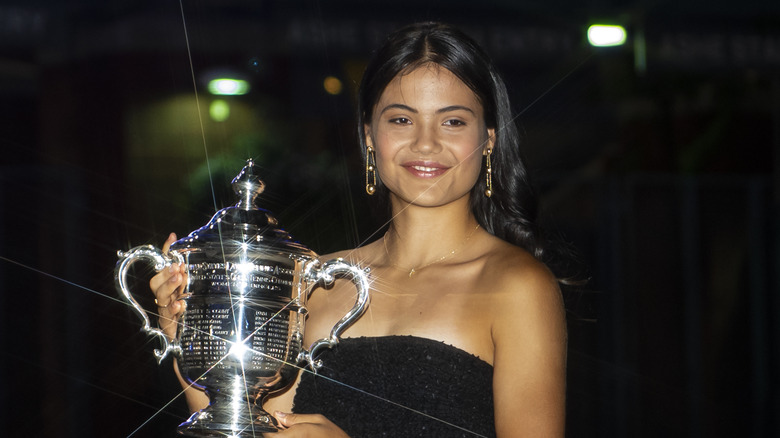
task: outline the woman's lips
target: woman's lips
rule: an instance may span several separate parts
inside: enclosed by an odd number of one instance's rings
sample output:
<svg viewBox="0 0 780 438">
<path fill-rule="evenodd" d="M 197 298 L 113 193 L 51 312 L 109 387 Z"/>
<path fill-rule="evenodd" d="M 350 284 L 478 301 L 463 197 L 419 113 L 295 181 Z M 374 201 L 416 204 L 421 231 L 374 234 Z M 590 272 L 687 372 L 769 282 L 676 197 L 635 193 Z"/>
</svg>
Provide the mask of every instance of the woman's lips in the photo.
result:
<svg viewBox="0 0 780 438">
<path fill-rule="evenodd" d="M 448 171 L 450 167 L 434 162 L 408 162 L 401 165 L 405 168 L 405 169 L 415 176 L 422 178 L 432 178 L 440 176 Z"/>
</svg>

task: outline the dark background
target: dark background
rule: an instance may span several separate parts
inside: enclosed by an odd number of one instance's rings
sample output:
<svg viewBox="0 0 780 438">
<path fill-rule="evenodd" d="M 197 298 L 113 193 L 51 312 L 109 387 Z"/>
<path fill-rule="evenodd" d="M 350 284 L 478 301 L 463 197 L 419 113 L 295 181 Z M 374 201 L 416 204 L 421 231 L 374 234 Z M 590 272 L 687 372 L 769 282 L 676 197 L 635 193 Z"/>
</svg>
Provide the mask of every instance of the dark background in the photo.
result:
<svg viewBox="0 0 780 438">
<path fill-rule="evenodd" d="M 171 230 L 181 236 L 204 224 L 215 210 L 234 203 L 228 183 L 250 156 L 261 166 L 268 187 L 262 202 L 296 238 L 321 254 L 360 244 L 378 229 L 368 212 L 353 120 L 355 87 L 370 52 L 385 33 L 407 22 L 435 19 L 458 24 L 482 42 L 504 73 L 524 136 L 524 150 L 542 195 L 548 225 L 578 249 L 592 279 L 585 289 L 570 295 L 569 437 L 763 437 L 779 435 L 777 377 L 780 331 L 778 204 L 780 193 L 780 1 L 537 1 L 361 2 L 357 1 L 165 0 L 3 1 L 0 5 L 0 433 L 5 436 L 110 437 L 170 437 L 187 413 L 167 361 L 158 368 L 151 353 L 158 345 L 139 331 L 140 321 L 119 298 L 112 281 L 117 250 L 147 243 L 160 245 Z M 249 95 L 224 98 L 232 112 L 223 123 L 210 119 L 206 79 L 220 70 L 243 76 L 253 85 Z M 623 48 L 594 49 L 585 40 L 586 25 L 599 20 L 626 25 L 631 39 Z M 320 86 L 328 74 L 341 79 L 345 91 L 333 97 Z"/>
</svg>

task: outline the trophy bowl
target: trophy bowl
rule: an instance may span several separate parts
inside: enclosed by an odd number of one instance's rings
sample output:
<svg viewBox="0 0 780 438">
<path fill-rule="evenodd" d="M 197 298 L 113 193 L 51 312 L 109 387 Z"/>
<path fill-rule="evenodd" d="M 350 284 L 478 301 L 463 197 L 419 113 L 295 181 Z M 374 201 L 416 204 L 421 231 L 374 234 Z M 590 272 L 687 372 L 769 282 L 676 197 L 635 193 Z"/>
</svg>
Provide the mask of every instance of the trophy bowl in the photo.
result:
<svg viewBox="0 0 780 438">
<path fill-rule="evenodd" d="M 232 184 L 240 200 L 236 205 L 221 210 L 204 226 L 172 244 L 167 254 L 150 245 L 136 247 L 126 252 L 120 251 L 115 273 L 117 289 L 141 318 L 144 330 L 160 338 L 163 348 L 154 352 L 159 363 L 170 353 L 176 356 L 181 375 L 192 385 L 205 391 L 210 401 L 209 406 L 195 413 L 176 430 L 181 435 L 199 437 L 250 437 L 280 429 L 276 419 L 262 408 L 265 398 L 293 383 L 301 366 L 309 366 L 315 373 L 321 364 L 316 359 L 317 350 L 337 345 L 341 333 L 363 314 L 369 302 L 368 270 L 338 259 L 320 263 L 317 254 L 291 238 L 270 213 L 257 207 L 255 201 L 265 186 L 255 174 L 253 160 L 249 160 Z M 176 263 L 183 263 L 187 271 L 183 299 L 187 308 L 179 320 L 176 337 L 171 340 L 159 329 L 152 326 L 147 312 L 130 293 L 126 276 L 131 264 L 141 260 L 152 263 L 157 271 Z M 333 328 L 328 337 L 314 342 L 307 351 L 302 345 L 307 308 L 305 302 L 314 288 L 330 285 L 339 276 L 350 277 L 357 290 L 356 304 Z"/>
</svg>

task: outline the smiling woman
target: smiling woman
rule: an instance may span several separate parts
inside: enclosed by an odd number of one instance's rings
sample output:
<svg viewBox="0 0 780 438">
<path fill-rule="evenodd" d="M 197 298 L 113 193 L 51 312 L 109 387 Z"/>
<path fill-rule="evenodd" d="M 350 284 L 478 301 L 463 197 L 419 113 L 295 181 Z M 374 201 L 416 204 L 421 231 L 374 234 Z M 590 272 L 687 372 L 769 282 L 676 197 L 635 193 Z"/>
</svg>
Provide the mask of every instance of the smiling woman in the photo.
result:
<svg viewBox="0 0 780 438">
<path fill-rule="evenodd" d="M 364 246 L 328 255 L 322 259 L 343 258 L 372 269 L 371 304 L 366 315 L 344 332 L 345 340 L 322 356 L 324 367 L 316 374 L 302 372 L 291 389 L 266 403 L 286 429 L 276 436 L 340 436 L 363 437 L 390 436 L 563 436 L 566 362 L 566 331 L 562 301 L 556 278 L 542 262 L 544 244 L 535 226 L 536 198 L 527 180 L 505 88 L 488 57 L 472 40 L 454 28 L 436 22 L 408 26 L 391 35 L 366 68 L 360 90 L 358 130 L 367 165 L 367 182 L 376 184 L 375 196 L 389 203 L 391 219 L 386 235 Z M 337 280 L 331 292 L 310 298 L 304 344 L 329 335 L 330 327 L 353 303 L 354 292 L 348 280 Z M 176 320 L 184 309 L 176 303 L 185 274 L 174 268 L 160 272 L 151 282 L 163 316 L 169 320 L 164 329 L 173 334 Z M 191 408 L 199 409 L 208 402 L 201 392 L 186 389 Z"/>
<path fill-rule="evenodd" d="M 471 90 L 451 72 L 435 64 L 421 66 L 406 74 L 397 76 L 386 88 L 377 104 L 374 119 L 364 127 L 367 145 L 376 150 L 379 177 L 389 189 L 392 204 L 399 203 L 394 209 L 404 208 L 405 204 L 434 205 L 448 203 L 468 195 L 480 172 L 482 157 L 492 149 L 495 130 L 486 128 L 481 104 Z"/>
</svg>

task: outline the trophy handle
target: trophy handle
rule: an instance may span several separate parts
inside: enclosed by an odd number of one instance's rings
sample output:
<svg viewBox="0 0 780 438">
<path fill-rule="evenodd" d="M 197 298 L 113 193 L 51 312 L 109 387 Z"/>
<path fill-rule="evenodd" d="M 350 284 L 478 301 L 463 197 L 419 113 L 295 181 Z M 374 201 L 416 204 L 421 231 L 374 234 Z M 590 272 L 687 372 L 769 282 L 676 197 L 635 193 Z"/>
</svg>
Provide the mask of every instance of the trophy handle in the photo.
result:
<svg viewBox="0 0 780 438">
<path fill-rule="evenodd" d="M 153 328 L 150 323 L 150 320 L 146 311 L 136 300 L 131 294 L 127 285 L 126 275 L 129 268 L 134 262 L 143 259 L 154 264 L 154 269 L 158 272 L 174 262 L 183 263 L 183 258 L 178 254 L 164 255 L 162 251 L 151 245 L 142 245 L 131 249 L 127 252 L 119 251 L 117 252 L 119 259 L 115 269 L 115 283 L 117 288 L 122 294 L 126 301 L 133 306 L 142 321 L 143 325 L 142 329 L 149 334 L 157 336 L 161 339 L 163 349 L 155 349 L 154 354 L 159 364 L 171 351 L 177 351 L 180 347 L 176 341 L 169 340 L 163 331 L 158 328 Z"/>
<path fill-rule="evenodd" d="M 336 275 L 343 275 L 349 277 L 356 286 L 358 293 L 355 304 L 351 310 L 335 324 L 330 333 L 329 337 L 320 339 L 314 342 L 308 350 L 303 349 L 298 357 L 298 362 L 305 362 L 315 373 L 322 365 L 322 361 L 313 359 L 321 348 L 331 348 L 338 344 L 340 335 L 356 321 L 365 311 L 369 303 L 369 283 L 368 278 L 369 268 L 362 269 L 339 258 L 325 263 L 320 268 L 318 262 L 310 264 L 306 269 L 306 277 L 308 281 L 316 282 L 319 286 L 327 286 L 333 283 Z"/>
</svg>

